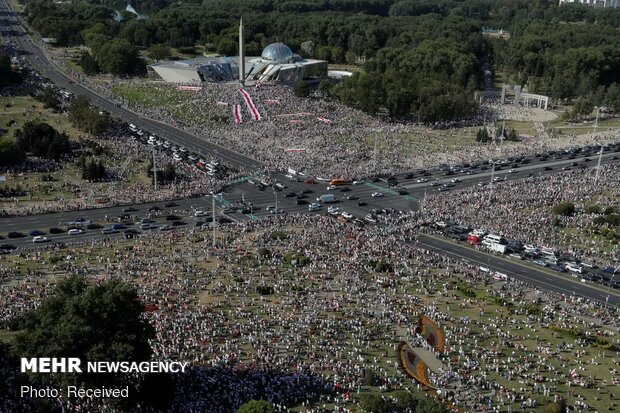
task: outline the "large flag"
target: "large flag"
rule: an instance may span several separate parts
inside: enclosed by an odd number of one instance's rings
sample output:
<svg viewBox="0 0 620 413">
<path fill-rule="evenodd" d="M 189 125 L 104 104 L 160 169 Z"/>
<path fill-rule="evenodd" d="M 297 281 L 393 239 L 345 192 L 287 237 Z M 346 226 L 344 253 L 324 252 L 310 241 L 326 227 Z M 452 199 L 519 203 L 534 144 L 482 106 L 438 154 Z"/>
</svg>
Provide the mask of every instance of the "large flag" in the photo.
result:
<svg viewBox="0 0 620 413">
<path fill-rule="evenodd" d="M 259 121 L 261 120 L 261 116 L 253 102 L 249 94 L 242 87 L 239 91 L 243 97 L 249 110 L 252 115 L 254 119 L 254 120 Z"/>
<path fill-rule="evenodd" d="M 240 109 L 240 105 L 236 104 L 233 107 L 233 114 L 235 122 L 235 124 L 239 124 L 242 123 L 242 115 Z"/>
</svg>

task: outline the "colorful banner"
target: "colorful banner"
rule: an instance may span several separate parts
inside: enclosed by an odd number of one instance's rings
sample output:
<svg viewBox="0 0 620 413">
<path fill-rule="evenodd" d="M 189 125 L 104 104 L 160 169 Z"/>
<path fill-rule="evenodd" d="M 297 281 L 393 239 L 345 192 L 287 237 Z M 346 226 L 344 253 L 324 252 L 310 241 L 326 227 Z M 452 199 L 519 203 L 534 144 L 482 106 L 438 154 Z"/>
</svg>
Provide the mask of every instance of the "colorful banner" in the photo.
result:
<svg viewBox="0 0 620 413">
<path fill-rule="evenodd" d="M 188 91 L 201 91 L 203 87 L 199 86 L 185 86 L 179 85 L 181 86 L 177 86 L 177 90 Z"/>
<path fill-rule="evenodd" d="M 330 120 L 324 117 L 317 117 L 318 120 L 327 124 L 331 124 L 334 123 Z"/>
<path fill-rule="evenodd" d="M 239 124 L 242 123 L 242 115 L 240 109 L 240 105 L 236 104 L 233 107 L 233 114 L 235 122 L 235 124 Z"/>
<path fill-rule="evenodd" d="M 254 120 L 259 121 L 261 120 L 261 116 L 253 102 L 249 94 L 242 88 L 239 91 L 243 97 Z"/>
</svg>

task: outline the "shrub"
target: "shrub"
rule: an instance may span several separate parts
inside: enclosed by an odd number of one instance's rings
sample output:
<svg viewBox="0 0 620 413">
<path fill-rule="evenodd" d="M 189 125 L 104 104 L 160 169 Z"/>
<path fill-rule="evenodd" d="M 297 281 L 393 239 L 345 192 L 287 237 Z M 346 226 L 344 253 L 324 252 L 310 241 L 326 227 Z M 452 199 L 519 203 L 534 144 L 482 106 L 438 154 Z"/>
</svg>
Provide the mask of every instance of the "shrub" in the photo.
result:
<svg viewBox="0 0 620 413">
<path fill-rule="evenodd" d="M 575 212 L 575 207 L 573 203 L 569 202 L 563 202 L 559 204 L 558 204 L 553 207 L 553 213 L 560 215 L 567 216 L 572 216 Z"/>
<path fill-rule="evenodd" d="M 271 286 L 262 285 L 257 287 L 257 292 L 261 295 L 269 295 L 273 294 L 274 290 L 272 286 Z"/>
</svg>

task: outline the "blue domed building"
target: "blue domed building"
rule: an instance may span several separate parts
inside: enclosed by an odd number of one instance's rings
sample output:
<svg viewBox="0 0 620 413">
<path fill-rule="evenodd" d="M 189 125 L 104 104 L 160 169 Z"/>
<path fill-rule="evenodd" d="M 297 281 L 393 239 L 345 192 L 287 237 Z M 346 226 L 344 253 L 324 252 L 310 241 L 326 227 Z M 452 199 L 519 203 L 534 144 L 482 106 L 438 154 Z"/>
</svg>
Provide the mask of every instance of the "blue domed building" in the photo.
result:
<svg viewBox="0 0 620 413">
<path fill-rule="evenodd" d="M 314 79 L 327 77 L 328 65 L 326 61 L 311 59 L 305 59 L 295 53 L 284 43 L 272 43 L 264 48 L 260 57 L 246 57 L 244 52 L 243 39 L 243 24 L 241 23 L 239 29 L 239 44 L 240 56 L 203 57 L 181 61 L 171 61 L 159 62 L 148 66 L 150 72 L 155 73 L 166 82 L 181 83 L 224 82 L 239 81 L 240 83 L 275 82 L 291 83 L 303 79 Z"/>
</svg>

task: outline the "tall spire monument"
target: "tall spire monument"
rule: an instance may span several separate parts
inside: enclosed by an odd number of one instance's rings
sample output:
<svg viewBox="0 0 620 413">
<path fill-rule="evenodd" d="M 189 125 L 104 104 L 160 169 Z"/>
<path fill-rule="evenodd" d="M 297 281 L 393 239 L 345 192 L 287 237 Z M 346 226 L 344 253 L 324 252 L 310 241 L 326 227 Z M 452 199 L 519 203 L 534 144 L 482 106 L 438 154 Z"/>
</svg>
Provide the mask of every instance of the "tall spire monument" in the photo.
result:
<svg viewBox="0 0 620 413">
<path fill-rule="evenodd" d="M 239 31 L 239 82 L 242 86 L 244 84 L 245 76 L 245 57 L 243 29 L 243 23 L 242 16 L 240 20 Z"/>
</svg>

